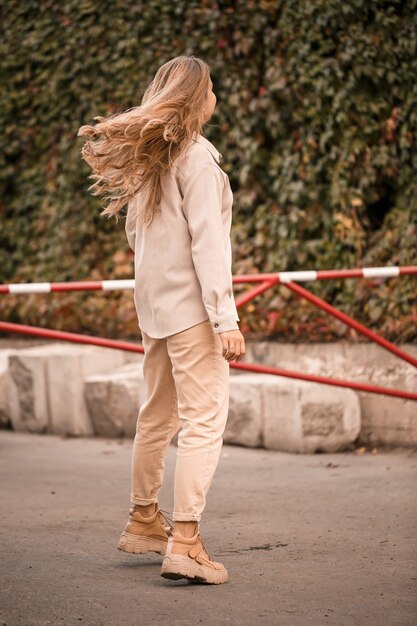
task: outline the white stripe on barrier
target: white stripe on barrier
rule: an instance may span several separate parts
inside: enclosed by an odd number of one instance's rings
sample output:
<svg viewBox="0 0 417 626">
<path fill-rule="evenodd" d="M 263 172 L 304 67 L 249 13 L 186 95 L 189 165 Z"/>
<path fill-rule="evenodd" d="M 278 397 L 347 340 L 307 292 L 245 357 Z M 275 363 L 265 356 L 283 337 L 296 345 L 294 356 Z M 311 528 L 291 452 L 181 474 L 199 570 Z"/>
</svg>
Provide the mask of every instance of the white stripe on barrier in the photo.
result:
<svg viewBox="0 0 417 626">
<path fill-rule="evenodd" d="M 123 280 L 102 280 L 102 286 L 103 290 L 126 289 L 134 289 L 135 283 L 135 279 L 127 279 Z"/>
<path fill-rule="evenodd" d="M 363 268 L 363 273 L 364 277 L 368 278 L 377 277 L 387 277 L 398 276 L 400 273 L 400 267 L 391 266 L 393 267 L 383 267 L 367 268 Z"/>
<path fill-rule="evenodd" d="M 47 293 L 51 292 L 51 283 L 47 282 L 42 283 L 25 283 L 9 284 L 9 293 L 19 294 L 30 293 Z"/>
<path fill-rule="evenodd" d="M 293 280 L 296 281 L 304 281 L 317 280 L 317 271 L 291 271 L 289 272 L 279 272 L 278 274 L 280 282 L 283 283 L 288 282 Z"/>
</svg>

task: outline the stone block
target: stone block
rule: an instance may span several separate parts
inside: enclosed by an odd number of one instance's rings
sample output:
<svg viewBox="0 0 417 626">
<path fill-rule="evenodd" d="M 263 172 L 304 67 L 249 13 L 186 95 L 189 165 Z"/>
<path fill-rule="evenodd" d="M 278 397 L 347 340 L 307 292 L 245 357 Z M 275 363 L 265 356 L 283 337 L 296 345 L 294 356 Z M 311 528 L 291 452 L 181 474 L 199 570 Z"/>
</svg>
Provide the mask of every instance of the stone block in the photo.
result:
<svg viewBox="0 0 417 626">
<path fill-rule="evenodd" d="M 353 390 L 281 377 L 276 376 L 276 384 L 270 384 L 263 398 L 264 418 L 264 426 L 263 439 L 265 448 L 290 452 L 309 453 L 318 451 L 327 452 L 336 452 L 355 440 L 360 432 L 361 422 L 361 415 L 359 397 Z"/>
<path fill-rule="evenodd" d="M 362 414 L 361 443 L 370 446 L 382 446 L 393 447 L 400 446 L 417 447 L 417 402 L 398 398 L 390 396 L 359 392 Z M 373 370 L 368 373 L 368 380 L 371 384 L 404 390 L 416 393 L 417 389 L 417 370 L 410 365 L 399 361 L 395 366 L 380 368 L 375 366 Z"/>
<path fill-rule="evenodd" d="M 123 351 L 122 352 L 124 364 L 141 364 L 143 361 L 144 353 L 139 352 Z M 133 342 L 140 346 L 141 344 L 137 342 Z"/>
<path fill-rule="evenodd" d="M 9 357 L 9 370 L 16 392 L 10 406 L 13 429 L 34 432 L 49 432 L 57 434 L 92 435 L 93 429 L 84 398 L 84 376 L 105 371 L 125 362 L 121 351 L 79 344 L 56 343 L 19 350 Z"/>
<path fill-rule="evenodd" d="M 12 402 L 17 403 L 16 395 L 17 391 L 10 374 L 9 367 L 9 356 L 15 353 L 15 349 L 4 349 L 0 351 L 0 428 L 7 428 L 11 427 L 11 406 Z"/>
<path fill-rule="evenodd" d="M 272 366 L 278 365 L 284 369 L 371 384 L 414 392 L 417 388 L 417 370 L 410 364 L 392 354 L 373 342 L 363 341 L 358 342 L 342 341 L 327 343 L 286 343 L 270 341 L 257 341 L 248 339 L 246 343 L 246 352 L 245 361 Z M 361 413 L 361 429 L 357 441 L 358 445 L 375 446 L 405 446 L 415 448 L 417 444 L 417 402 L 410 400 L 402 399 L 398 397 L 352 390 L 358 395 Z M 417 359 L 417 345 L 406 343 L 397 346 Z M 317 385 L 323 389 L 334 389 L 338 388 L 324 385 Z"/>
<path fill-rule="evenodd" d="M 230 392 L 228 418 L 223 438 L 225 443 L 232 444 L 236 444 L 251 447 L 257 447 L 261 445 L 262 441 L 262 413 L 261 409 L 262 399 L 262 381 L 263 375 L 247 374 L 248 375 L 230 376 Z"/>
<path fill-rule="evenodd" d="M 17 431 L 25 431 L 33 433 L 43 433 L 48 431 L 49 417 L 47 395 L 47 381 L 45 363 L 39 356 L 29 352 L 38 348 L 30 348 L 17 351 L 8 356 L 8 365 L 7 402 L 10 419 L 13 429 Z"/>
<path fill-rule="evenodd" d="M 299 452 L 302 435 L 301 422 L 298 415 L 299 411 L 298 401 L 299 399 L 299 385 L 297 381 L 282 378 L 272 375 L 264 375 L 269 377 L 268 384 L 264 386 L 263 403 L 263 439 L 264 447 L 266 448 L 290 452 Z"/>
<path fill-rule="evenodd" d="M 99 374 L 86 377 L 84 381 L 84 393 L 95 435 L 110 437 L 134 437 L 136 430 L 136 424 L 140 406 L 146 400 L 146 390 L 143 375 L 143 363 L 128 363 L 121 367 L 104 374 Z"/>
</svg>

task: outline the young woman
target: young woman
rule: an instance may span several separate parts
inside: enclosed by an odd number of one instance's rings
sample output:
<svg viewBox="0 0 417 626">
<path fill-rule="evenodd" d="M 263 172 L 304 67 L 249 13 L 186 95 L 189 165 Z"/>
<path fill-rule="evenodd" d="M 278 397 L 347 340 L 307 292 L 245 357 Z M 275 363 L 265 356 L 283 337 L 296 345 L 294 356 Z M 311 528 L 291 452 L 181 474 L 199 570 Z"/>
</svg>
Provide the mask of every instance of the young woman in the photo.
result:
<svg viewBox="0 0 417 626">
<path fill-rule="evenodd" d="M 233 295 L 231 266 L 232 260 L 230 235 L 233 197 L 227 174 L 220 167 L 221 154 L 202 133 L 203 126 L 212 116 L 216 103 L 209 66 L 196 56 L 178 56 L 161 66 L 144 94 L 141 105 L 107 118 L 99 117 L 96 126 L 82 126 L 77 134 L 89 137 L 82 149 L 82 155 L 92 168 L 95 181 L 89 188 L 94 195 L 107 191 L 113 194 L 103 213 L 118 219 L 118 214 L 127 203 L 126 232 L 128 243 L 135 253 L 135 285 L 134 298 L 144 349 L 143 369 L 148 399 L 140 408 L 133 447 L 131 501 L 129 519 L 117 545 L 120 550 L 133 553 L 157 552 L 164 555 L 161 573 L 162 577 L 218 584 L 228 581 L 228 573 L 223 564 L 211 560 L 200 534 L 200 520 L 220 454 L 229 405 L 229 361 L 241 359 L 245 353 L 245 342 L 238 325 L 239 319 Z M 167 520 L 158 503 L 158 495 L 163 481 L 164 458 L 171 440 L 178 431 L 172 528 L 166 525 Z"/>
</svg>

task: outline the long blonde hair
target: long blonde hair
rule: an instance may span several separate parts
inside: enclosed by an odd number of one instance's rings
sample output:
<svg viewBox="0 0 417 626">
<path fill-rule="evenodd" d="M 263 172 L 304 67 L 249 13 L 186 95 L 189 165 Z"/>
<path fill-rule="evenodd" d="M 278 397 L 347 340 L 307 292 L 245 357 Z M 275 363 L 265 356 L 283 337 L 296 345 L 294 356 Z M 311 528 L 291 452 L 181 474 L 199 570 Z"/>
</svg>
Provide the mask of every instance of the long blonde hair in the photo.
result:
<svg viewBox="0 0 417 626">
<path fill-rule="evenodd" d="M 81 149 L 82 158 L 89 164 L 94 172 L 88 177 L 97 180 L 88 189 L 94 196 L 107 192 L 114 194 L 103 198 L 110 201 L 101 214 L 115 217 L 117 224 L 120 211 L 138 191 L 147 190 L 147 195 L 141 211 L 142 221 L 150 224 L 156 211 L 160 211 L 161 191 L 161 176 L 170 170 L 174 161 L 184 153 L 195 133 L 200 134 L 202 130 L 202 111 L 208 94 L 210 82 L 210 69 L 207 63 L 193 55 L 175 57 L 160 67 L 144 93 L 140 106 L 135 106 L 121 113 L 116 113 L 106 118 L 101 116 L 94 117 L 98 122 L 95 126 L 85 125 L 79 128 L 77 135 L 89 137 Z"/>
</svg>

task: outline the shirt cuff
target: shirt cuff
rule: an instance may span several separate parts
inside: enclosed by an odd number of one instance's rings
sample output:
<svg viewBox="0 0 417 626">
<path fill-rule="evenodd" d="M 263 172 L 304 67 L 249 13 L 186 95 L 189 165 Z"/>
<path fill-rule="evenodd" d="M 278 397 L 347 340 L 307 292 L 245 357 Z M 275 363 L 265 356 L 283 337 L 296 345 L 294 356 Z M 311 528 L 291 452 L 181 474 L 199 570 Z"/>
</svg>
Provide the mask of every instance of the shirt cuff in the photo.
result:
<svg viewBox="0 0 417 626">
<path fill-rule="evenodd" d="M 239 330 L 239 326 L 237 320 L 233 318 L 229 318 L 221 320 L 211 320 L 212 328 L 214 333 L 216 334 L 232 330 Z"/>
</svg>

